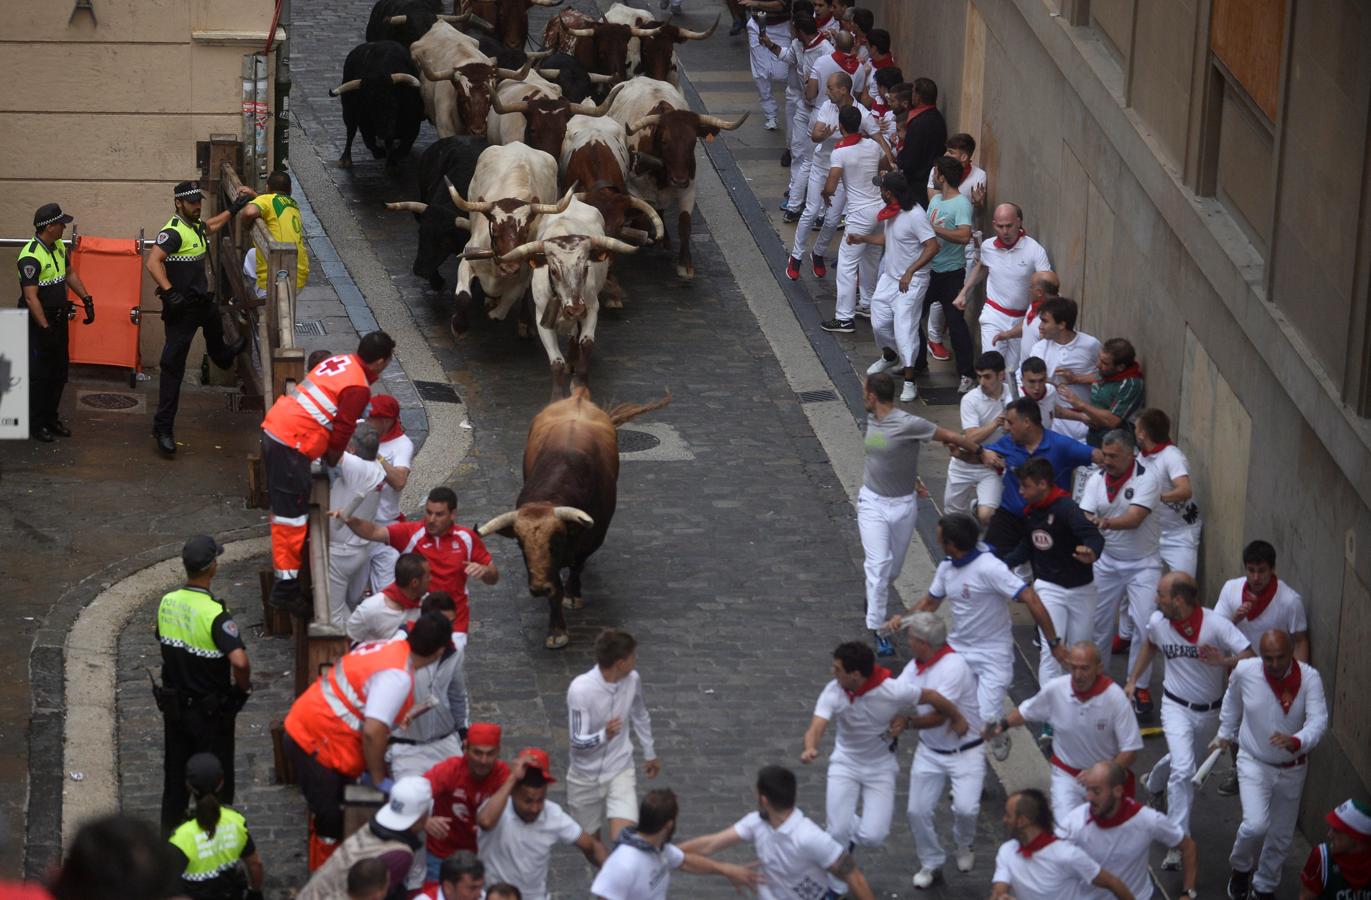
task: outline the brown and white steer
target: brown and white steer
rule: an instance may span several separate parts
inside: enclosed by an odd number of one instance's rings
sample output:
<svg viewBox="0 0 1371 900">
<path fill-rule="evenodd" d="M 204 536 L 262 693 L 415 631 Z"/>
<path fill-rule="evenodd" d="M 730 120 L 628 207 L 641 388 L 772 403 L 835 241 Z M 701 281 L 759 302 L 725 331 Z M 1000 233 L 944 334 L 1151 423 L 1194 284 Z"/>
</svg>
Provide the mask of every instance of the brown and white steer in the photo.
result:
<svg viewBox="0 0 1371 900">
<path fill-rule="evenodd" d="M 604 14 L 605 21 L 630 26 L 630 38 L 626 53 L 626 68 L 630 76 L 644 74 L 651 78 L 679 85 L 678 61 L 675 56 L 674 45 L 691 40 L 708 39 L 718 27 L 720 16 L 705 32 L 693 31 L 666 21 L 657 22 L 651 14 L 623 3 L 616 3 Z"/>
<path fill-rule="evenodd" d="M 667 406 L 670 395 L 649 404 L 622 404 L 606 412 L 592 401 L 587 387 L 577 386 L 570 397 L 551 403 L 534 418 L 527 438 L 523 464 L 524 484 L 514 509 L 491 519 L 478 529 L 482 538 L 496 533 L 517 540 L 525 561 L 531 595 L 548 599 L 549 619 L 545 648 L 563 649 L 568 643 L 564 606 L 582 607 L 581 574 L 588 558 L 602 545 L 616 508 L 619 465 L 616 428 L 637 416 Z M 565 585 L 560 573 L 569 570 Z"/>
<path fill-rule="evenodd" d="M 649 202 L 660 214 L 672 207 L 678 208 L 679 250 L 677 273 L 681 278 L 693 278 L 694 270 L 690 249 L 691 216 L 694 207 L 696 166 L 694 152 L 696 139 L 713 140 L 721 130 L 735 130 L 748 118 L 748 113 L 731 122 L 719 117 L 701 114 L 691 110 L 680 91 L 667 82 L 640 77 L 626 83 L 611 106 L 609 115 L 626 127 L 629 148 L 633 155 L 628 177 L 629 191 Z M 669 246 L 669 239 L 663 235 L 663 244 Z"/>
<path fill-rule="evenodd" d="M 561 4 L 564 0 L 465 0 L 462 4 L 464 11 L 473 13 L 492 25 L 488 29 L 502 45 L 508 48 L 522 49 L 527 39 L 529 30 L 528 12 L 531 6 L 555 7 Z"/>
<path fill-rule="evenodd" d="M 539 76 L 532 75 L 523 83 L 528 85 L 535 77 L 539 80 L 524 91 L 509 89 L 520 82 L 504 82 L 492 98 L 491 130 L 492 142 L 507 143 L 522 141 L 553 156 L 559 157 L 569 120 L 574 116 L 601 117 L 607 114 L 610 103 L 609 98 L 597 106 L 592 103 L 574 103 L 561 97 L 559 87 Z"/>
<path fill-rule="evenodd" d="M 531 64 L 518 71 L 498 68 L 493 60 L 481 53 L 477 41 L 441 20 L 409 48 L 411 55 L 424 77 L 422 92 L 426 113 L 440 137 L 467 134 L 486 135 L 491 92 L 499 79 L 521 80 L 528 75 Z"/>
</svg>

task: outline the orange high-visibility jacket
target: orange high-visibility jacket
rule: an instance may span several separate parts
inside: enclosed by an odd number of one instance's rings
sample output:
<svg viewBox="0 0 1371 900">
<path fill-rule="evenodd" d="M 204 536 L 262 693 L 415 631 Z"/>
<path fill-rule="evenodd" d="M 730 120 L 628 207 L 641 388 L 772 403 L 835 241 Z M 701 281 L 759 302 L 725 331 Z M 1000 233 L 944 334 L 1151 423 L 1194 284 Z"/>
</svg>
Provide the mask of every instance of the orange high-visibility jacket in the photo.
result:
<svg viewBox="0 0 1371 900">
<path fill-rule="evenodd" d="M 338 413 L 339 398 L 345 388 L 357 386 L 370 389 L 363 363 L 354 353 L 329 357 L 315 367 L 302 382 L 275 401 L 262 423 L 262 428 L 283 444 L 296 450 L 311 459 L 318 459 L 325 453 Z"/>
</svg>

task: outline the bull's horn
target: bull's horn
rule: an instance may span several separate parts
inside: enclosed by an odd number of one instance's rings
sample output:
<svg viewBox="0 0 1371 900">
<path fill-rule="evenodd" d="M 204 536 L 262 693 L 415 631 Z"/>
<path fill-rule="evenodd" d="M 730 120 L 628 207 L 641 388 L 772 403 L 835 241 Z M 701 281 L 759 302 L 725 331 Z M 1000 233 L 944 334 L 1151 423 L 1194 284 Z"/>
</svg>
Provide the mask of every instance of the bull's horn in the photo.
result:
<svg viewBox="0 0 1371 900">
<path fill-rule="evenodd" d="M 447 186 L 450 197 L 457 208 L 468 213 L 487 213 L 494 204 L 487 202 L 481 202 L 469 203 L 464 199 L 451 182 L 449 177 L 445 175 L 444 180 Z"/>
<path fill-rule="evenodd" d="M 633 253 L 638 249 L 636 246 L 617 239 L 602 235 L 591 235 L 590 240 L 593 246 L 599 249 L 619 253 Z"/>
<path fill-rule="evenodd" d="M 731 122 L 718 116 L 706 115 L 700 115 L 700 123 L 724 130 L 735 130 L 741 126 L 750 116 L 750 112 L 746 112 L 734 122 Z"/>
<path fill-rule="evenodd" d="M 553 508 L 553 515 L 560 520 L 566 522 L 573 522 L 581 525 L 585 527 L 593 527 L 594 521 L 590 515 L 575 507 L 565 506 L 558 506 Z"/>
<path fill-rule="evenodd" d="M 462 258 L 467 261 L 475 261 L 491 259 L 495 256 L 493 250 L 487 249 L 476 249 L 472 250 L 468 249 L 463 251 Z"/>
<path fill-rule="evenodd" d="M 405 211 L 417 214 L 423 214 L 427 209 L 429 204 L 416 201 L 399 201 L 385 203 L 387 210 L 400 211 Z"/>
<path fill-rule="evenodd" d="M 567 33 L 572 36 L 579 37 L 594 37 L 595 33 L 595 28 L 568 28 Z"/>
<path fill-rule="evenodd" d="M 455 76 L 457 69 L 453 67 L 440 71 L 432 69 L 426 61 L 421 63 L 421 70 L 425 79 L 436 82 L 449 81 Z"/>
<path fill-rule="evenodd" d="M 328 92 L 330 96 L 336 97 L 349 92 L 355 91 L 360 89 L 363 82 L 359 79 L 344 82 L 344 83 L 333 89 Z"/>
<path fill-rule="evenodd" d="M 560 5 L 563 0 L 530 0 L 535 5 L 546 7 L 554 7 Z"/>
<path fill-rule="evenodd" d="M 641 28 L 635 25 L 630 25 L 630 32 L 631 36 L 639 38 L 648 38 L 657 36 L 660 30 L 660 26 L 652 28 Z"/>
<path fill-rule="evenodd" d="M 639 151 L 635 151 L 631 154 L 633 162 L 640 162 L 651 168 L 664 169 L 665 165 L 661 159 L 655 156 Z"/>
<path fill-rule="evenodd" d="M 465 217 L 454 217 L 454 226 L 461 230 L 472 232 L 472 226 L 469 218 Z"/>
<path fill-rule="evenodd" d="M 392 26 L 398 27 L 407 24 L 408 19 L 408 15 L 396 15 L 388 18 L 387 23 Z"/>
<path fill-rule="evenodd" d="M 536 240 L 521 245 L 497 258 L 502 263 L 515 263 L 524 261 L 530 257 L 544 252 L 544 241 Z"/>
<path fill-rule="evenodd" d="M 479 536 L 484 537 L 501 531 L 512 526 L 517 518 L 517 511 L 512 510 L 501 514 L 491 519 L 483 525 L 478 528 L 477 532 Z"/>
<path fill-rule="evenodd" d="M 498 114 L 526 113 L 529 105 L 527 101 L 517 101 L 507 106 L 501 103 L 497 91 L 492 91 L 490 95 L 490 100 L 491 108 Z"/>
<path fill-rule="evenodd" d="M 398 85 L 404 84 L 417 88 L 421 88 L 421 83 L 418 78 L 413 75 L 406 73 L 392 73 L 391 77 L 393 84 Z"/>
<path fill-rule="evenodd" d="M 601 117 L 607 114 L 612 104 L 624 85 L 617 85 L 609 93 L 603 102 L 597 106 L 586 104 L 574 103 L 569 105 L 572 115 L 582 115 L 594 117 Z"/>
<path fill-rule="evenodd" d="M 546 79 L 553 81 L 560 77 L 561 70 L 557 68 L 551 68 L 545 69 L 541 68 L 537 70 L 539 75 Z"/>
<path fill-rule="evenodd" d="M 660 239 L 665 233 L 664 225 L 657 212 L 651 205 L 641 198 L 634 196 L 630 196 L 629 201 L 630 205 L 638 209 L 644 213 L 652 224 L 654 231 L 652 236 L 653 240 Z"/>
<path fill-rule="evenodd" d="M 709 38 L 718 27 L 720 20 L 720 16 L 716 16 L 714 23 L 705 32 L 692 31 L 678 26 L 677 30 L 679 35 L 683 38 L 689 40 L 701 40 Z"/>
<path fill-rule="evenodd" d="M 577 185 L 573 184 L 556 204 L 534 203 L 530 205 L 534 215 L 544 215 L 559 214 L 565 211 L 573 198 Z"/>
<path fill-rule="evenodd" d="M 643 129 L 656 126 L 660 122 L 661 114 L 651 114 L 639 118 L 628 126 L 627 130 L 627 134 L 632 134 Z"/>
<path fill-rule="evenodd" d="M 527 60 L 540 61 L 555 53 L 550 49 L 538 51 L 525 54 Z"/>
<path fill-rule="evenodd" d="M 592 83 L 599 84 L 610 84 L 619 82 L 620 80 L 617 76 L 613 75 L 597 73 L 589 73 L 589 77 Z"/>
<path fill-rule="evenodd" d="M 468 26 L 480 29 L 492 33 L 495 29 L 494 25 L 482 17 L 472 13 L 468 13 Z"/>
<path fill-rule="evenodd" d="M 470 12 L 462 14 L 440 14 L 436 16 L 437 19 L 452 25 L 463 25 L 467 23 L 471 16 Z"/>
<path fill-rule="evenodd" d="M 517 71 L 498 67 L 495 71 L 498 78 L 510 80 L 521 81 L 525 80 L 532 67 L 532 61 L 527 59 L 522 68 Z"/>
</svg>

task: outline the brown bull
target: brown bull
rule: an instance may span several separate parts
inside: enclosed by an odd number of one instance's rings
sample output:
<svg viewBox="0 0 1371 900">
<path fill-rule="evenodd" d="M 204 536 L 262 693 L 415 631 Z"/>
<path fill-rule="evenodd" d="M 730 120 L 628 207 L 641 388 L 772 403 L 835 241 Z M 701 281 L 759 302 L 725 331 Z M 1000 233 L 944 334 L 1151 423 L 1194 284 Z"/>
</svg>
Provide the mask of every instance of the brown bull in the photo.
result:
<svg viewBox="0 0 1371 900">
<path fill-rule="evenodd" d="M 648 404 L 621 404 L 606 412 L 593 402 L 586 387 L 575 387 L 570 397 L 550 404 L 531 422 L 524 455 L 524 485 L 515 508 L 492 519 L 478 529 L 482 537 L 495 533 L 517 540 L 525 560 L 530 593 L 549 602 L 549 623 L 544 645 L 549 649 L 562 649 L 568 642 L 563 605 L 576 608 L 583 606 L 580 577 L 586 561 L 603 542 L 615 510 L 619 464 L 616 428 L 637 416 L 667 406 L 670 395 Z M 561 575 L 563 569 L 570 570 L 564 586 Z"/>
</svg>

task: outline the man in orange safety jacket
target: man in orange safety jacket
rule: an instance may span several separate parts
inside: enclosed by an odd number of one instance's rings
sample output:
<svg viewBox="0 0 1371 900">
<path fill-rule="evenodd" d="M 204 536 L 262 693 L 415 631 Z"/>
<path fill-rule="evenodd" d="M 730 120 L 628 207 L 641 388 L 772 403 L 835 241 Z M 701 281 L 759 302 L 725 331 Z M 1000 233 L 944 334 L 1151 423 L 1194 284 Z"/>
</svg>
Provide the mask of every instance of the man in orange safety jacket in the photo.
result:
<svg viewBox="0 0 1371 900">
<path fill-rule="evenodd" d="M 272 550 L 275 581 L 269 602 L 298 615 L 309 616 L 312 606 L 301 596 L 298 579 L 306 532 L 311 481 L 310 464 L 321 457 L 336 466 L 371 398 L 370 388 L 390 362 L 396 343 L 382 330 L 361 337 L 356 353 L 331 356 L 312 368 L 304 380 L 274 402 L 262 424 L 262 453 L 270 502 Z"/>
<path fill-rule="evenodd" d="M 404 725 L 414 706 L 413 673 L 437 661 L 451 640 L 451 624 L 440 611 L 422 614 L 405 637 L 363 644 L 339 659 L 293 703 L 284 721 L 286 750 L 292 761 L 296 777 L 313 818 L 310 839 L 309 867 L 313 871 L 329 857 L 343 837 L 343 795 L 346 784 L 359 780 L 388 793 L 391 784 L 384 759 L 391 730 Z"/>
</svg>

